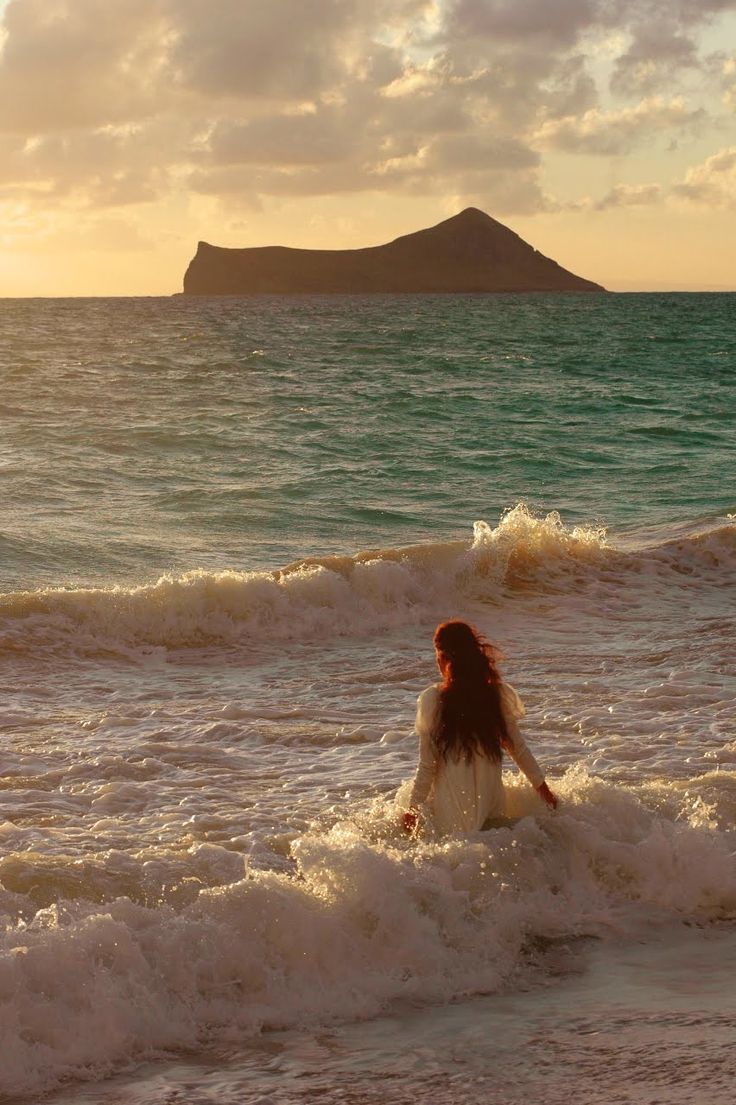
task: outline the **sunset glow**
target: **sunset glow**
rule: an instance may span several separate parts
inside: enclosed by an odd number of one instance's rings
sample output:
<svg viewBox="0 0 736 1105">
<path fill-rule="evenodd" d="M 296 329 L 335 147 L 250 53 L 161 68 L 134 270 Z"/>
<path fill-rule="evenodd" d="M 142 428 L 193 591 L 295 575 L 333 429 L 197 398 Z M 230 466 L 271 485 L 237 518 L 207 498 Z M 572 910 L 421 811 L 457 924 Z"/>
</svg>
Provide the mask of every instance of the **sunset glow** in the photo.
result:
<svg viewBox="0 0 736 1105">
<path fill-rule="evenodd" d="M 614 290 L 733 289 L 736 195 L 736 0 L 676 0 L 663 12 L 655 0 L 331 0 L 221 0 L 213 5 L 202 0 L 5 0 L 0 13 L 0 295 L 159 295 L 180 291 L 183 274 L 200 238 L 223 246 L 285 245 L 339 249 L 376 244 L 435 223 L 469 205 L 480 207 L 566 267 Z"/>
</svg>

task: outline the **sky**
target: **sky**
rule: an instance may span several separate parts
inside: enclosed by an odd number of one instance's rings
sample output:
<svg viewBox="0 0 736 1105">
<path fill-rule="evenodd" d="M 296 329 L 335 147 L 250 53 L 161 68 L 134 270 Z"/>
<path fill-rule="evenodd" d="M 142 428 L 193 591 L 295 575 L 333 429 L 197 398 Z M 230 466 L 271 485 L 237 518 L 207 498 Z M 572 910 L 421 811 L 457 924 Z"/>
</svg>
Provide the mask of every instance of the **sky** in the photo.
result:
<svg viewBox="0 0 736 1105">
<path fill-rule="evenodd" d="M 167 295 L 178 291 L 198 240 L 234 247 L 270 245 L 339 249 L 375 245 L 440 221 L 470 205 L 481 208 L 568 269 L 615 290 L 736 290 L 736 0 L 0 0 L 0 296 Z"/>
</svg>

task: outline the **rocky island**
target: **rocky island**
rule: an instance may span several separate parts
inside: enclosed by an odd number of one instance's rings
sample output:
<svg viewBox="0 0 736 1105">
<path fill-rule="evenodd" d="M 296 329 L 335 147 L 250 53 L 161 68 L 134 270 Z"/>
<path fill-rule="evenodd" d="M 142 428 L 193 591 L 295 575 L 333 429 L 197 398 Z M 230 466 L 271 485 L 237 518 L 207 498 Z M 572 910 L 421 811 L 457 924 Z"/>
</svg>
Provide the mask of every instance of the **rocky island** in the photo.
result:
<svg viewBox="0 0 736 1105">
<path fill-rule="evenodd" d="M 510 229 L 478 209 L 471 207 L 431 228 L 402 236 L 384 245 L 348 250 L 314 250 L 275 246 L 248 248 L 221 248 L 201 241 L 184 277 L 184 295 L 315 294 L 533 292 L 604 292 L 603 286 L 573 274 L 534 249 Z"/>
</svg>

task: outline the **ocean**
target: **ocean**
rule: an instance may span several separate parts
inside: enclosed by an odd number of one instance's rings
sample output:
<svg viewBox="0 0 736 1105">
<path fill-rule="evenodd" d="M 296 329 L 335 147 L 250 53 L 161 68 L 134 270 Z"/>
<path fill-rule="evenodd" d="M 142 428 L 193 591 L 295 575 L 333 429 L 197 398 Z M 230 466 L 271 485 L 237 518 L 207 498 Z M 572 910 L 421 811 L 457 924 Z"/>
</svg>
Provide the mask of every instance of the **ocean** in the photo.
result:
<svg viewBox="0 0 736 1105">
<path fill-rule="evenodd" d="M 204 1105 L 564 1103 L 731 1105 L 736 1074 L 736 646 L 736 294 L 529 295 L 0 300 L 3 515 L 0 530 L 0 1100 L 55 1105 Z M 430 636 L 445 617 L 469 619 L 503 650 L 503 671 L 526 703 L 525 734 L 561 804 L 549 812 L 509 764 L 507 827 L 468 836 L 406 838 L 397 823 L 416 761 L 415 697 L 437 677 Z"/>
</svg>

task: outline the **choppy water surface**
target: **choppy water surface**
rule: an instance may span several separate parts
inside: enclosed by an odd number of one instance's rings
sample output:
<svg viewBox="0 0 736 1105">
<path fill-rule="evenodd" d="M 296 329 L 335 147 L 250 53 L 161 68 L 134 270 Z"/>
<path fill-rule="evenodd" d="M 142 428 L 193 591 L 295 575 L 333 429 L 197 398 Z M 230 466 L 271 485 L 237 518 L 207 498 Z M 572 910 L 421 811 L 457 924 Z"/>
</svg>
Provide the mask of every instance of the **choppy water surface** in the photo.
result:
<svg viewBox="0 0 736 1105">
<path fill-rule="evenodd" d="M 7 500 L 3 531 L 5 579 L 12 586 L 151 579 L 167 569 L 279 567 L 298 556 L 465 536 L 475 518 L 494 520 L 523 497 L 544 510 L 561 510 L 566 520 L 632 526 L 696 520 L 735 510 L 736 467 L 733 432 L 736 295 L 502 296 L 280 299 L 3 301 L 0 305 L 0 368 L 3 374 L 3 460 Z"/>
<path fill-rule="evenodd" d="M 632 1101 L 678 1100 L 666 1071 L 680 1062 L 678 1090 L 726 1103 L 731 1074 L 720 1044 L 733 1029 L 723 963 L 732 960 L 736 909 L 736 649 L 736 477 L 733 297 L 699 295 L 234 300 L 2 301 L 0 311 L 5 511 L 0 536 L 0 645 L 3 745 L 0 773 L 0 1095 L 26 1101 L 55 1090 L 59 1102 L 213 1101 L 378 1100 L 369 1072 L 386 1068 L 381 1101 L 517 1101 L 540 1093 L 514 1060 L 522 1036 L 545 1071 L 545 1101 L 563 1100 L 574 1076 L 583 1102 L 598 1100 L 597 1070 L 614 1062 Z M 434 676 L 430 638 L 436 621 L 451 614 L 471 618 L 505 649 L 507 674 L 528 705 L 526 734 L 563 802 L 551 815 L 515 775 L 508 780 L 513 828 L 459 839 L 407 841 L 396 829 L 396 792 L 414 769 L 413 713 L 415 696 Z M 610 980 L 619 968 L 638 983 L 616 991 L 612 1010 Z M 696 961 L 700 989 L 675 968 Z M 649 1045 L 648 1081 L 631 1081 Z M 604 1035 L 585 1053 L 573 1041 L 599 1031 Z"/>
</svg>

